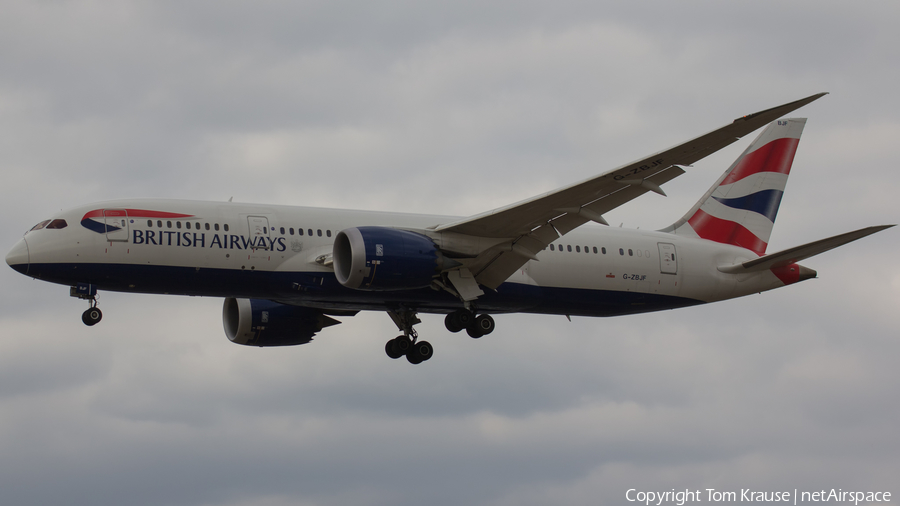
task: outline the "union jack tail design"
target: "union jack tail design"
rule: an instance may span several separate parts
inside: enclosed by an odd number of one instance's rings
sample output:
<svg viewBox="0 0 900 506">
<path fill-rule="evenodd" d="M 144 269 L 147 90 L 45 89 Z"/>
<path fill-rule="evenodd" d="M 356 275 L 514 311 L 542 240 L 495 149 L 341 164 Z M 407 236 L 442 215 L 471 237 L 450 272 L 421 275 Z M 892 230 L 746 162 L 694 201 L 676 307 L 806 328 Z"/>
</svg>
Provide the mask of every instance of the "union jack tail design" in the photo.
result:
<svg viewBox="0 0 900 506">
<path fill-rule="evenodd" d="M 691 236 L 746 248 L 761 256 L 765 253 L 790 171 L 806 118 L 777 120 L 769 125 L 683 218 L 665 230 L 672 233 Z"/>
</svg>

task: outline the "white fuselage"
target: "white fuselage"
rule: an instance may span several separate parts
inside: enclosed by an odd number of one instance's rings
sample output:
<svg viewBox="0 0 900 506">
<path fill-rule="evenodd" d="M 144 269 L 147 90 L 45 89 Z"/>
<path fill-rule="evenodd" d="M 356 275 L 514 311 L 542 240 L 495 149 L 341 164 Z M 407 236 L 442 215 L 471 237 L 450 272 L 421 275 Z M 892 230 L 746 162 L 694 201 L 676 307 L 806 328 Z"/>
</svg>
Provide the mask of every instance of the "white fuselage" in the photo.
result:
<svg viewBox="0 0 900 506">
<path fill-rule="evenodd" d="M 404 229 L 426 234 L 439 246 L 459 239 L 428 232 L 430 227 L 458 220 L 453 217 L 284 206 L 146 199 L 97 203 L 63 212 L 53 218 L 65 221 L 66 227 L 29 231 L 6 259 L 14 268 L 30 276 L 65 285 L 90 284 L 101 290 L 265 299 L 325 309 L 364 310 L 402 307 L 425 312 L 446 313 L 463 306 L 459 298 L 445 291 L 430 288 L 400 291 L 360 291 L 337 284 L 330 260 L 336 233 L 349 227 L 376 226 Z M 581 227 L 556 240 L 494 290 L 488 290 L 473 303 L 483 312 L 522 312 L 598 316 L 637 313 L 717 301 L 784 286 L 784 282 L 769 270 L 748 274 L 726 274 L 718 269 L 758 257 L 753 252 L 739 247 L 669 233 L 616 228 L 590 224 Z M 129 210 L 116 216 L 116 210 Z"/>
</svg>

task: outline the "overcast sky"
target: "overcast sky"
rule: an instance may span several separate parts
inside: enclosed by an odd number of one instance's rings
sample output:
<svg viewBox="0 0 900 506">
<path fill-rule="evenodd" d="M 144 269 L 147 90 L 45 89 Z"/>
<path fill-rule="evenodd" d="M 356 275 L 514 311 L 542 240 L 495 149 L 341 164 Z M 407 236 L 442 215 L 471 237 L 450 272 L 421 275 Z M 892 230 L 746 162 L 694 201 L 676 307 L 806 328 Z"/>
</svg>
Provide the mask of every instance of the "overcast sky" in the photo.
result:
<svg viewBox="0 0 900 506">
<path fill-rule="evenodd" d="M 658 314 L 601 319 L 530 315 L 498 315 L 496 332 L 478 341 L 445 331 L 441 317 L 425 315 L 418 332 L 435 346 L 435 358 L 419 367 L 385 357 L 384 342 L 398 333 L 385 313 L 361 313 L 297 348 L 263 349 L 235 346 L 223 335 L 220 299 L 101 293 L 102 323 L 89 329 L 79 320 L 86 303 L 68 297 L 68 288 L 32 280 L 4 267 L 0 278 L 0 504 L 266 506 L 626 504 L 626 489 L 888 490 L 900 499 L 900 336 L 900 231 L 892 229 L 804 262 L 821 278 L 760 295 Z M 4 1 L 0 18 L 0 244 L 6 252 L 28 228 L 63 208 L 113 198 L 162 197 L 471 215 L 571 183 L 721 126 L 740 116 L 823 91 L 831 94 L 793 114 L 809 118 L 769 247 L 770 252 L 869 225 L 900 222 L 898 163 L 900 56 L 900 3 L 889 1 L 624 2 L 617 6 L 595 1 L 171 2 Z M 614 226 L 661 228 L 681 217 L 750 142 L 748 138 L 700 162 L 666 187 L 669 198 L 648 194 L 606 216 Z"/>
</svg>

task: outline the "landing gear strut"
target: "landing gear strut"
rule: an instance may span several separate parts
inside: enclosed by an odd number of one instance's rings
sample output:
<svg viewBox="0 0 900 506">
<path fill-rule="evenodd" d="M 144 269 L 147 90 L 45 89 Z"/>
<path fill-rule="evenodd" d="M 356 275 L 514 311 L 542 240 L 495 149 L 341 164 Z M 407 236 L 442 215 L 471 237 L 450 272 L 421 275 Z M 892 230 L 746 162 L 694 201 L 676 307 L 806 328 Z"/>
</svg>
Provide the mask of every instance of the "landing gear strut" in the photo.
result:
<svg viewBox="0 0 900 506">
<path fill-rule="evenodd" d="M 445 325 L 448 330 L 455 333 L 465 329 L 471 338 L 479 338 L 494 331 L 495 325 L 493 318 L 489 315 L 483 314 L 476 316 L 475 313 L 468 309 L 461 309 L 448 314 L 445 318 Z"/>
<path fill-rule="evenodd" d="M 403 334 L 388 341 L 385 346 L 385 352 L 390 358 L 395 359 L 405 355 L 408 361 L 412 364 L 418 364 L 430 359 L 433 355 L 433 348 L 431 344 L 426 341 L 418 341 L 418 335 L 413 326 L 422 321 L 418 319 L 415 311 L 409 310 L 392 310 L 387 312 Z"/>
<path fill-rule="evenodd" d="M 86 284 L 82 283 L 70 288 L 70 296 L 89 301 L 90 307 L 82 315 L 82 320 L 85 325 L 92 326 L 98 323 L 102 318 L 102 311 L 97 307 L 98 303 L 97 290 L 94 285 Z"/>
</svg>

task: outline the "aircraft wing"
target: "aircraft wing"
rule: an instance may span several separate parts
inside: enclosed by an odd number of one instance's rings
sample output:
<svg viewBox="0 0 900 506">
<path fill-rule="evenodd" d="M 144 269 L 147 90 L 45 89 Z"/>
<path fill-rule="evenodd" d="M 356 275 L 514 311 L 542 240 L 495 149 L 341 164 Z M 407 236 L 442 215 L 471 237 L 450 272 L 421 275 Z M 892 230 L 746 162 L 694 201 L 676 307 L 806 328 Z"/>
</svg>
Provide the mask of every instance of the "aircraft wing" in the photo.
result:
<svg viewBox="0 0 900 506">
<path fill-rule="evenodd" d="M 490 288 L 496 288 L 512 274 L 551 242 L 588 221 L 604 223 L 603 214 L 649 191 L 665 195 L 659 186 L 684 173 L 680 165 L 689 165 L 735 142 L 742 137 L 775 120 L 825 95 L 819 94 L 735 119 L 732 123 L 671 148 L 653 154 L 597 176 L 520 202 L 435 228 L 434 232 L 507 240 L 477 255 L 467 266 L 477 282 Z"/>
</svg>

